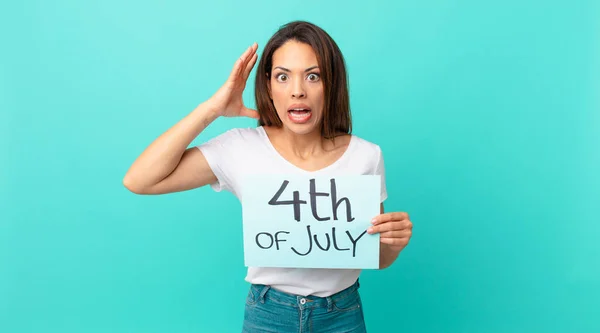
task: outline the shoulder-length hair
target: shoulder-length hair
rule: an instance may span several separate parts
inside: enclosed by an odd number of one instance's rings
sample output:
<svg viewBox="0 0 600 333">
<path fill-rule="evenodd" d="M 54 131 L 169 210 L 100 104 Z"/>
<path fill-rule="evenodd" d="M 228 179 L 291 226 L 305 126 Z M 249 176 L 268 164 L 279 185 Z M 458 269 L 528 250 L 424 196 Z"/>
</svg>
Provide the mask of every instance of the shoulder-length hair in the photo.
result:
<svg viewBox="0 0 600 333">
<path fill-rule="evenodd" d="M 275 51 L 289 40 L 293 40 L 310 45 L 316 54 L 324 90 L 324 107 L 321 125 L 321 135 L 326 138 L 332 138 L 341 134 L 350 134 L 352 130 L 351 115 L 349 102 L 348 81 L 345 63 L 342 53 L 333 39 L 321 28 L 311 23 L 304 21 L 294 21 L 282 26 L 270 39 L 266 45 L 259 62 L 255 78 L 255 102 L 260 116 L 258 121 L 261 126 L 271 126 L 282 127 L 282 122 L 277 113 L 269 94 L 268 85 L 272 68 L 272 58 Z"/>
</svg>

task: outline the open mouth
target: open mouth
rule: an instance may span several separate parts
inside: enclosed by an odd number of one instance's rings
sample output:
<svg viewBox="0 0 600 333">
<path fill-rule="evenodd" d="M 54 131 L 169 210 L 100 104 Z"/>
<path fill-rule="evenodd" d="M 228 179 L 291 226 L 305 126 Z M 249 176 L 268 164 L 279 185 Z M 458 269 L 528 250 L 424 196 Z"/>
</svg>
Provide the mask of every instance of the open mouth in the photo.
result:
<svg viewBox="0 0 600 333">
<path fill-rule="evenodd" d="M 292 108 L 288 110 L 288 116 L 291 121 L 295 123 L 304 123 L 308 121 L 311 117 L 312 113 L 310 108 L 300 107 L 302 108 Z"/>
</svg>

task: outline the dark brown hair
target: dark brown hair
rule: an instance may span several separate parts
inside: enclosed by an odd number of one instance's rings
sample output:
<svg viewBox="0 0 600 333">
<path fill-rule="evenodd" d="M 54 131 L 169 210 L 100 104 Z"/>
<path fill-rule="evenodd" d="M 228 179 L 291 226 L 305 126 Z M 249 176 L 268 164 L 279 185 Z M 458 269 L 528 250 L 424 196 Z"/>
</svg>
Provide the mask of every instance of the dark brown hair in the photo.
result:
<svg viewBox="0 0 600 333">
<path fill-rule="evenodd" d="M 272 67 L 272 58 L 275 51 L 289 40 L 294 40 L 311 46 L 316 55 L 324 90 L 324 104 L 323 117 L 321 123 L 321 135 L 326 138 L 332 138 L 343 133 L 350 134 L 352 129 L 347 76 L 344 58 L 335 41 L 321 28 L 311 23 L 304 21 L 294 21 L 280 27 L 278 31 L 271 37 L 265 47 L 258 65 L 255 80 L 255 99 L 260 118 L 258 122 L 261 125 L 281 127 L 282 122 L 277 113 L 268 91 L 268 84 Z"/>
</svg>

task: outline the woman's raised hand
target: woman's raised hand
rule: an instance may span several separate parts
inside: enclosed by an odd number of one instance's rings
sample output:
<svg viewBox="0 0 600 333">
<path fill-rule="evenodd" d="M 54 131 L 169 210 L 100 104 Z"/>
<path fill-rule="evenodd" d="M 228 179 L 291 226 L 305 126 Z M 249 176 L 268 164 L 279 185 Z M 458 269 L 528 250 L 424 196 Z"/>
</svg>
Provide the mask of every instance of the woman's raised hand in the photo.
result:
<svg viewBox="0 0 600 333">
<path fill-rule="evenodd" d="M 245 88 L 248 77 L 257 60 L 257 51 L 258 45 L 255 43 L 247 49 L 236 62 L 229 77 L 222 87 L 209 99 L 211 103 L 217 112 L 218 115 L 228 117 L 242 117 L 259 118 L 258 111 L 245 107 L 243 102 L 242 95 Z"/>
</svg>

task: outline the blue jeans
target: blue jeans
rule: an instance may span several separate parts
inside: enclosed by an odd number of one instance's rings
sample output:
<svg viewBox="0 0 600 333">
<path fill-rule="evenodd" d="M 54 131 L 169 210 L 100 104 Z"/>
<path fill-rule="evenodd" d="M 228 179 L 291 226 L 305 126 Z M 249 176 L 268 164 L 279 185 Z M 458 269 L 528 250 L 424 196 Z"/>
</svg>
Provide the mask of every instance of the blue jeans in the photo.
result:
<svg viewBox="0 0 600 333">
<path fill-rule="evenodd" d="M 347 332 L 352 333 L 365 333 L 366 331 L 360 296 L 358 291 L 359 285 L 358 281 L 346 289 L 328 297 L 306 296 L 300 296 L 282 292 L 264 285 L 251 285 L 246 301 L 243 329 L 243 333 L 271 332 L 276 333 L 316 333 L 320 332 L 337 333 Z"/>
</svg>

